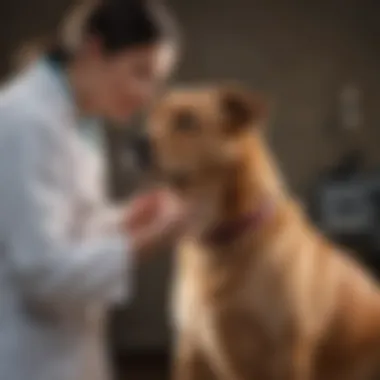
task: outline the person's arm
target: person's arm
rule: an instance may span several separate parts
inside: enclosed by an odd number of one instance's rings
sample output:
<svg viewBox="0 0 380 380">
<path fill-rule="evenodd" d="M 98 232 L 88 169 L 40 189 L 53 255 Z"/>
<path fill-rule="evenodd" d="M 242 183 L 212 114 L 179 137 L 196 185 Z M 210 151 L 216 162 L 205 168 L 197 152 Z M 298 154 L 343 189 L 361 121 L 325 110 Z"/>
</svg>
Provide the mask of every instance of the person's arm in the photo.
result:
<svg viewBox="0 0 380 380">
<path fill-rule="evenodd" d="M 73 207 L 70 196 L 65 189 L 63 170 L 67 170 L 59 156 L 59 144 L 57 138 L 48 126 L 34 125 L 30 123 L 9 142 L 8 153 L 9 164 L 8 183 L 6 184 L 9 215 L 9 260 L 15 275 L 25 295 L 43 302 L 66 303 L 85 303 L 93 300 L 104 301 L 116 301 L 128 292 L 128 284 L 130 275 L 131 255 L 128 239 L 113 217 L 111 229 L 105 217 L 104 228 L 94 237 L 75 237 Z"/>
</svg>

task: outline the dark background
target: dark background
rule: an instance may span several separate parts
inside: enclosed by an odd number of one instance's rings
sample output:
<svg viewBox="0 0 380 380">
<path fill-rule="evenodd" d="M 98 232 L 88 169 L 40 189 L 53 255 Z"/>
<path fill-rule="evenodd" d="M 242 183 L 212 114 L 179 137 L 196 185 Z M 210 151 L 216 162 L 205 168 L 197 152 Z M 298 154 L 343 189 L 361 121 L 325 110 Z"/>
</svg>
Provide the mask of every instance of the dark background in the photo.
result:
<svg viewBox="0 0 380 380">
<path fill-rule="evenodd" d="M 380 1 L 364 0 L 171 0 L 171 4 L 179 20 L 184 36 L 184 55 L 175 80 L 179 82 L 200 81 L 207 82 L 228 79 L 236 79 L 263 93 L 271 103 L 272 121 L 268 129 L 268 135 L 287 181 L 296 194 L 307 202 L 316 181 L 322 173 L 338 163 L 346 153 L 355 148 L 361 152 L 365 168 L 376 169 L 380 161 L 380 21 Z M 168 351 L 170 337 L 167 322 L 167 294 L 170 277 L 170 257 L 163 255 L 138 270 L 135 301 L 129 307 L 114 314 L 112 326 L 112 351 L 123 357 L 123 362 L 137 366 L 142 356 L 145 369 L 155 357 L 158 364 L 163 363 L 165 356 L 157 355 Z M 0 66 L 3 77 L 8 73 L 11 54 L 26 39 L 53 30 L 69 0 L 0 0 Z M 126 132 L 114 131 L 109 133 L 110 141 L 111 188 L 114 195 L 120 198 L 132 189 L 133 175 L 125 168 Z M 339 98 L 342 91 L 348 84 L 360 90 L 362 123 L 356 131 L 348 131 L 342 127 Z M 159 378 L 159 367 L 155 372 L 149 379 Z"/>
</svg>

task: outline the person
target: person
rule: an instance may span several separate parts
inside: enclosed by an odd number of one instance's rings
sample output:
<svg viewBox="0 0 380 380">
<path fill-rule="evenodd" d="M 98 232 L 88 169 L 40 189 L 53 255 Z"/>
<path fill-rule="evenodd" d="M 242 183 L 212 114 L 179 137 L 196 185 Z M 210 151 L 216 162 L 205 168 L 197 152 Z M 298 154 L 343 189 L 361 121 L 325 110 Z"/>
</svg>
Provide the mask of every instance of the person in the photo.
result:
<svg viewBox="0 0 380 380">
<path fill-rule="evenodd" d="M 168 77 L 174 65 L 176 53 L 174 31 L 167 12 L 136 0 L 109 0 L 84 9 L 70 17 L 70 27 L 62 30 L 71 32 L 51 42 L 39 56 L 0 89 L 0 368 L 1 378 L 9 380 L 105 380 L 108 374 L 102 327 L 105 310 L 112 303 L 120 301 L 131 295 L 134 263 L 144 259 L 161 240 L 172 235 L 185 219 L 186 209 L 172 194 L 165 190 L 138 196 L 123 206 L 115 207 L 105 200 L 105 181 L 104 148 L 99 119 L 107 119 L 120 124 L 127 122 L 132 115 L 149 104 L 163 81 Z M 74 39 L 72 34 L 75 29 L 78 33 Z"/>
</svg>

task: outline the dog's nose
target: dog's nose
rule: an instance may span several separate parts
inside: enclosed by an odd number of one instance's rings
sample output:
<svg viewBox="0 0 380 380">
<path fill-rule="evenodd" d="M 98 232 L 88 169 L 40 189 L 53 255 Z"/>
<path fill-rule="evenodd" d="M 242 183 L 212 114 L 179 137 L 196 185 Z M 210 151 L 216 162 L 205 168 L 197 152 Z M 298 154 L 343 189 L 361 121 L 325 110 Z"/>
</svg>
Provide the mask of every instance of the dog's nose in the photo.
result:
<svg viewBox="0 0 380 380">
<path fill-rule="evenodd" d="M 133 149 L 135 152 L 137 164 L 141 169 L 148 169 L 152 167 L 153 163 L 152 151 L 150 139 L 146 136 L 140 136 L 138 137 L 137 137 L 133 144 Z"/>
</svg>

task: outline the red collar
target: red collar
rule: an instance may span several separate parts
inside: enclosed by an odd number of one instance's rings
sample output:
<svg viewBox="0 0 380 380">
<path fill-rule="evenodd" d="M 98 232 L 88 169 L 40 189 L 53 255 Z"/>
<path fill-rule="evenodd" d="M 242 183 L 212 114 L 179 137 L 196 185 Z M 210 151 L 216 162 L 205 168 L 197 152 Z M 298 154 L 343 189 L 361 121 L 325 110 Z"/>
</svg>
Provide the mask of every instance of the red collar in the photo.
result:
<svg viewBox="0 0 380 380">
<path fill-rule="evenodd" d="M 248 230 L 254 231 L 260 228 L 263 224 L 273 212 L 274 207 L 272 202 L 267 202 L 259 208 L 259 209 L 246 214 L 237 219 L 221 223 L 210 230 L 203 235 L 203 240 L 213 245 L 224 245 L 230 243 Z"/>
</svg>

